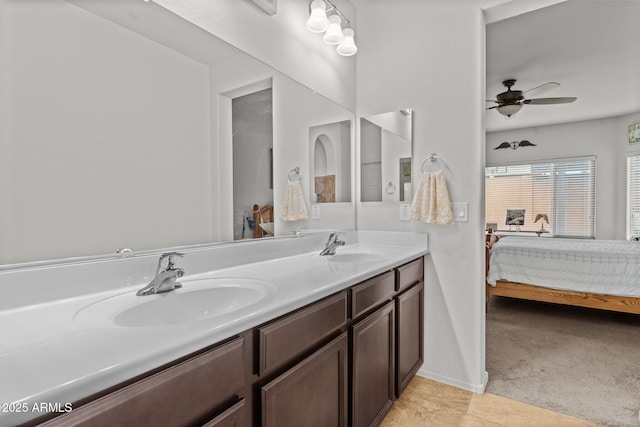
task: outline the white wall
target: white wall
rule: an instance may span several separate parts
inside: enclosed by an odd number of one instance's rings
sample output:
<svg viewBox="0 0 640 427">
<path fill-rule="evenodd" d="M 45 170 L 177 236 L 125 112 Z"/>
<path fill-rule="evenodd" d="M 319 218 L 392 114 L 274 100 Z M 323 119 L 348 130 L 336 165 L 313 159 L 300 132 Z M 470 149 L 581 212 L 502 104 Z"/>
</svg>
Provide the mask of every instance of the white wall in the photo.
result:
<svg viewBox="0 0 640 427">
<path fill-rule="evenodd" d="M 335 46 L 328 46 L 322 40 L 321 35 L 309 32 L 305 27 L 309 12 L 309 2 L 305 0 L 278 0 L 278 13 L 271 17 L 249 0 L 215 0 L 215 13 L 211 13 L 211 0 L 153 0 L 157 3 L 177 13 L 219 37 L 305 85 L 353 111 L 355 110 L 355 75 L 356 57 L 342 57 L 336 53 Z M 356 44 L 358 40 L 355 7 L 347 0 L 337 0 L 336 4 L 352 22 L 356 31 Z"/>
<path fill-rule="evenodd" d="M 447 180 L 452 201 L 469 201 L 470 221 L 449 226 L 430 225 L 412 222 L 400 222 L 398 203 L 358 204 L 358 229 L 411 230 L 429 233 L 430 254 L 426 264 L 425 328 L 425 361 L 420 374 L 470 390 L 481 391 L 486 380 L 484 357 L 483 217 L 484 133 L 483 129 L 484 69 L 484 23 L 481 11 L 476 0 L 446 1 L 396 0 L 391 9 L 388 2 L 375 2 L 358 9 L 359 50 L 357 56 L 357 117 L 364 117 L 411 107 L 414 113 L 413 135 L 414 189 L 420 176 L 419 165 L 429 153 L 434 152 L 448 165 Z"/>
<path fill-rule="evenodd" d="M 1 231 L 0 264 L 75 256 L 114 253 L 117 248 L 131 247 L 135 250 L 198 243 L 215 239 L 211 225 L 211 200 L 209 118 L 209 68 L 204 64 L 63 1 L 35 2 L 3 2 L 2 7 L 1 68 L 4 96 L 0 97 L 3 127 L 0 139 L 4 187 L 0 196 L 5 226 Z"/>
<path fill-rule="evenodd" d="M 487 133 L 486 160 L 489 165 L 510 162 L 521 162 L 593 155 L 596 156 L 596 239 L 626 239 L 626 153 L 635 151 L 639 152 L 640 148 L 628 144 L 628 124 L 640 122 L 640 114 L 631 115 L 570 123 Z M 538 145 L 534 147 L 521 147 L 517 149 L 494 149 L 502 142 L 520 141 L 524 139 Z"/>
</svg>

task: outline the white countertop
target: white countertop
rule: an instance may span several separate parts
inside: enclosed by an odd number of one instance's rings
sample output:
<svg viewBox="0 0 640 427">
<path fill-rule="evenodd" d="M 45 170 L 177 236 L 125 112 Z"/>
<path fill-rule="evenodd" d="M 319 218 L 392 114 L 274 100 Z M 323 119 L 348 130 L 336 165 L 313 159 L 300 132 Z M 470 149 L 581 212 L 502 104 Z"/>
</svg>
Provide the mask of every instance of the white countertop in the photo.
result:
<svg viewBox="0 0 640 427">
<path fill-rule="evenodd" d="M 33 409 L 43 403 L 65 405 L 102 390 L 256 326 L 428 253 L 427 236 L 412 233 L 372 232 L 348 233 L 347 245 L 336 250 L 338 254 L 366 253 L 373 255 L 371 259 L 341 261 L 340 257 L 319 257 L 319 250 L 267 259 L 247 253 L 246 262 L 229 263 L 224 267 L 189 275 L 189 268 L 185 265 L 186 275 L 179 280 L 187 290 L 192 280 L 205 277 L 257 279 L 271 283 L 269 295 L 260 303 L 223 316 L 166 326 L 142 327 L 123 327 L 115 324 L 111 316 L 79 316 L 86 307 L 122 293 L 134 293 L 141 287 L 136 284 L 10 308 L 0 311 L 1 338 L 0 347 L 0 426 L 12 426 L 43 414 Z M 300 239 L 272 239 L 272 242 L 256 246 L 261 251 L 277 248 L 273 245 L 304 245 Z M 218 258 L 225 247 L 216 246 Z M 245 251 L 253 251 L 254 247 L 246 247 Z"/>
</svg>

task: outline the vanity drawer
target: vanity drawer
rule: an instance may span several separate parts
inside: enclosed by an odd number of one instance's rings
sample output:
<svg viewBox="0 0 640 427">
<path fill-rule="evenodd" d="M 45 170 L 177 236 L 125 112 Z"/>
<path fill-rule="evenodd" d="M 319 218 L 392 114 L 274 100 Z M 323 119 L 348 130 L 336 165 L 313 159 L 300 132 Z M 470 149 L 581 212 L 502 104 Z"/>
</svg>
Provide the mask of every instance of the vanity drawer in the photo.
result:
<svg viewBox="0 0 640 427">
<path fill-rule="evenodd" d="M 245 406 L 244 408 L 245 399 L 243 399 L 216 417 L 212 420 L 203 425 L 202 427 L 243 427 L 245 423 Z"/>
<path fill-rule="evenodd" d="M 354 319 L 373 308 L 390 299 L 394 293 L 395 285 L 395 276 L 393 271 L 389 271 L 359 284 L 352 288 L 352 318 Z"/>
<path fill-rule="evenodd" d="M 259 374 L 262 375 L 282 366 L 300 355 L 345 326 L 347 321 L 347 295 L 345 291 L 332 296 L 313 304 L 274 322 L 258 328 L 259 344 Z"/>
<path fill-rule="evenodd" d="M 396 291 L 401 291 L 408 288 L 412 285 L 423 280 L 424 272 L 424 259 L 423 257 L 403 265 L 397 268 L 396 271 L 397 278 Z"/>
<path fill-rule="evenodd" d="M 243 360 L 244 339 L 242 337 L 177 364 L 69 412 L 44 424 L 46 426 L 68 426 L 109 427 L 121 425 L 178 426 L 192 425 L 222 412 L 231 404 L 238 401 L 238 395 L 245 382 Z"/>
</svg>

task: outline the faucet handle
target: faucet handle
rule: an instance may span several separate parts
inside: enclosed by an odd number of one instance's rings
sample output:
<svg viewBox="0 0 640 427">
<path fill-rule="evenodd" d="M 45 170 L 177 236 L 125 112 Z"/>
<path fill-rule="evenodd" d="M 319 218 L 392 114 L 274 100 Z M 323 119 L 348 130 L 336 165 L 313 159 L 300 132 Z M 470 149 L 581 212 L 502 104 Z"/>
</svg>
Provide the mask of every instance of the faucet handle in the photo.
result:
<svg viewBox="0 0 640 427">
<path fill-rule="evenodd" d="M 167 266 L 166 270 L 172 270 L 174 266 L 174 258 L 177 257 L 184 257 L 184 253 L 174 252 L 170 252 L 168 253 L 164 253 L 160 256 L 158 264 L 157 271 L 160 272 L 162 268 L 163 261 L 167 258 Z"/>
<path fill-rule="evenodd" d="M 340 231 L 338 232 L 334 232 L 330 234 L 329 239 L 330 242 L 333 242 L 339 245 L 344 245 L 345 242 L 343 241 L 339 241 L 338 238 L 340 236 L 344 236 L 344 232 Z"/>
</svg>

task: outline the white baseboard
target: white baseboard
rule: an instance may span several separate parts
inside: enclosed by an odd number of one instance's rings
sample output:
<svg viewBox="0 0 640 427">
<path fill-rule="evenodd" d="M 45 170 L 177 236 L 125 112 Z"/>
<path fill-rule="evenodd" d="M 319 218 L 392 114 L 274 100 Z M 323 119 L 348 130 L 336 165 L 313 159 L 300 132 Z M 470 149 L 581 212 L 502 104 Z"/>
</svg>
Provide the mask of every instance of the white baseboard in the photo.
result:
<svg viewBox="0 0 640 427">
<path fill-rule="evenodd" d="M 488 372 L 485 371 L 483 374 L 482 383 L 478 384 L 474 384 L 461 381 L 430 371 L 424 369 L 420 369 L 417 373 L 419 376 L 436 381 L 478 394 L 484 394 L 488 381 Z"/>
</svg>

